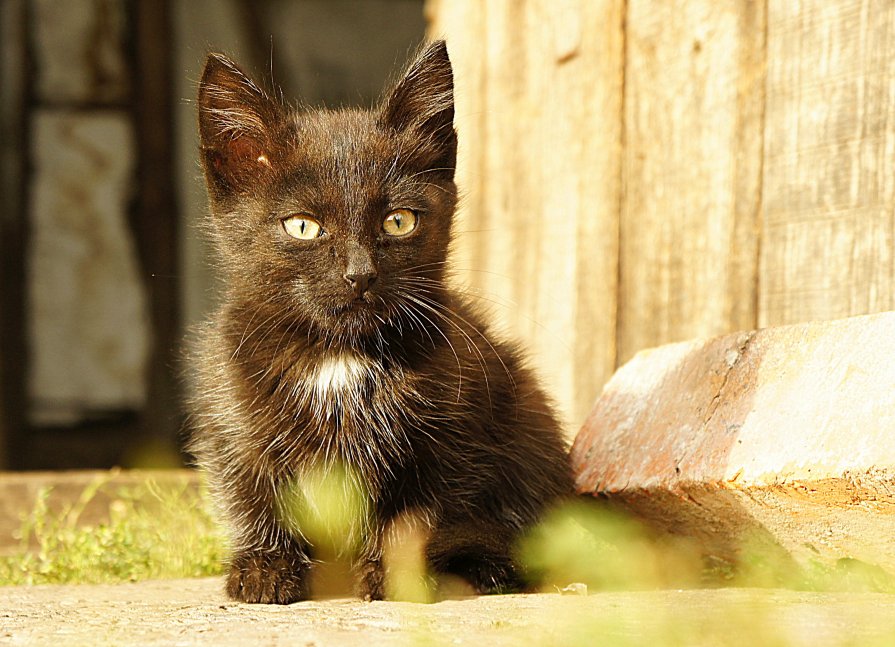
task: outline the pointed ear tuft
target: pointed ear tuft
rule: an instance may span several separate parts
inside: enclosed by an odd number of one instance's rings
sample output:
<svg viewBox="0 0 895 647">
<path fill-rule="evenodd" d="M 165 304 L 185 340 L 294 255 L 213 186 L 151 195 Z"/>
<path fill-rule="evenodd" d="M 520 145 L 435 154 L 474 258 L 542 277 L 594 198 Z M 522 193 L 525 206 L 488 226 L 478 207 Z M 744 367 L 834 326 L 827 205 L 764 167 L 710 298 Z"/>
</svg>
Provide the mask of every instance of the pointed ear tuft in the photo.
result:
<svg viewBox="0 0 895 647">
<path fill-rule="evenodd" d="M 420 139 L 421 150 L 429 153 L 429 163 L 452 169 L 455 165 L 457 140 L 453 126 L 454 108 L 453 73 L 445 42 L 441 39 L 426 46 L 409 66 L 403 76 L 387 95 L 381 106 L 380 124 L 401 133 L 408 132 Z"/>
<path fill-rule="evenodd" d="M 199 88 L 199 127 L 201 148 L 207 183 L 216 195 L 224 195 L 252 186 L 259 178 L 267 176 L 277 160 L 274 131 L 285 115 L 284 107 L 272 99 L 250 79 L 228 58 L 219 54 L 210 54 L 207 58 Z"/>
</svg>

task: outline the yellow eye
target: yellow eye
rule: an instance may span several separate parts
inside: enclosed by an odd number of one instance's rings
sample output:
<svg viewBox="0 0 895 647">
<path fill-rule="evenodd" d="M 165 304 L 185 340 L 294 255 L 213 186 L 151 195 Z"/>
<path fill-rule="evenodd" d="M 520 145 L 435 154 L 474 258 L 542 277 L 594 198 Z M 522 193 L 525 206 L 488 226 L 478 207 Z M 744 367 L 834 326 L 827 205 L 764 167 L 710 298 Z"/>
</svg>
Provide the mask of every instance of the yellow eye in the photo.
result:
<svg viewBox="0 0 895 647">
<path fill-rule="evenodd" d="M 302 214 L 296 214 L 288 217 L 282 220 L 282 225 L 286 233 L 294 238 L 302 240 L 309 240 L 320 236 L 322 231 L 320 223 L 308 215 Z"/>
<path fill-rule="evenodd" d="M 397 209 L 388 214 L 383 223 L 383 229 L 386 234 L 396 237 L 402 237 L 408 235 L 415 229 L 417 222 L 417 217 L 415 213 L 408 209 Z"/>
</svg>

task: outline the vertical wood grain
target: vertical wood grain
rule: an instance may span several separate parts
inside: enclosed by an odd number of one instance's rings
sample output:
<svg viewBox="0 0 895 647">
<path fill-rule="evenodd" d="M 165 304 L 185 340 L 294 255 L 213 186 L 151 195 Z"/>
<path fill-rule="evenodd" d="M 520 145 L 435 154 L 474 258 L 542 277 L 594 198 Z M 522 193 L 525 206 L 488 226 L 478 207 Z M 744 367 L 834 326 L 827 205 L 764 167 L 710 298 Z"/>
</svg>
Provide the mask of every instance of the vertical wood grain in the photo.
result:
<svg viewBox="0 0 895 647">
<path fill-rule="evenodd" d="M 569 433 L 574 433 L 616 365 L 615 345 L 621 145 L 621 114 L 623 61 L 623 2 L 619 0 L 530 0 L 526 2 L 459 0 L 429 1 L 428 10 L 432 37 L 446 37 L 455 69 L 457 109 L 456 123 L 460 141 L 458 183 L 465 196 L 458 216 L 455 263 L 459 282 L 490 307 L 507 332 L 527 344 L 534 363 L 563 410 Z"/>
<path fill-rule="evenodd" d="M 629 0 L 626 33 L 623 194 L 620 222 L 621 230 L 618 343 L 620 364 L 643 348 L 694 337 L 710 336 L 755 326 L 758 235 L 756 223 L 760 207 L 765 16 L 762 2 L 747 0 L 677 0 L 657 3 L 646 0 Z"/>
<path fill-rule="evenodd" d="M 456 66 L 461 157 L 458 178 L 467 195 L 458 229 L 458 265 L 471 288 L 501 303 L 495 308 L 509 331 L 534 348 L 536 360 L 573 423 L 580 418 L 614 363 L 624 362 L 642 347 L 744 329 L 895 309 L 895 4 L 868 0 L 695 0 L 592 2 L 429 0 L 432 36 L 447 35 Z"/>
<path fill-rule="evenodd" d="M 769 0 L 768 65 L 760 309 L 759 323 L 764 326 L 877 312 L 895 307 L 893 292 L 895 222 L 895 3 L 868 0 L 807 0 L 796 4 L 786 0 Z"/>
</svg>

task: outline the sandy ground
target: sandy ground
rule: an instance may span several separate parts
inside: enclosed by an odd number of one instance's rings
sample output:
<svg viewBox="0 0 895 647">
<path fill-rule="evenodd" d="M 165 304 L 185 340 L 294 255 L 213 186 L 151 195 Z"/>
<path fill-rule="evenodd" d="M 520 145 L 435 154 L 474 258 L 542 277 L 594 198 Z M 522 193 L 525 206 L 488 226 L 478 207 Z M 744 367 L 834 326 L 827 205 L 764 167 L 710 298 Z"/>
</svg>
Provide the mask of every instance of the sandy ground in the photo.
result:
<svg viewBox="0 0 895 647">
<path fill-rule="evenodd" d="M 868 593 L 826 594 L 774 590 L 738 589 L 601 593 L 584 596 L 551 594 L 504 596 L 445 601 L 429 605 L 387 602 L 366 603 L 351 599 L 303 602 L 284 607 L 236 604 L 223 597 L 220 579 L 160 581 L 123 585 L 0 587 L 0 645 L 297 645 L 303 647 L 405 645 L 800 645 L 815 647 L 827 645 L 895 645 L 895 596 Z"/>
</svg>

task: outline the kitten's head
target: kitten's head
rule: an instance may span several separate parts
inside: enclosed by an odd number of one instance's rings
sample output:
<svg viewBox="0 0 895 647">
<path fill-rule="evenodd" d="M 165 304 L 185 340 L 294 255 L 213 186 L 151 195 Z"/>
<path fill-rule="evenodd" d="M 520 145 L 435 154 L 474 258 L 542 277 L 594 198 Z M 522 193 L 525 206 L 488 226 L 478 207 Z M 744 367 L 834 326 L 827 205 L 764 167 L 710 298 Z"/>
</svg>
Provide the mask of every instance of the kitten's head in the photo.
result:
<svg viewBox="0 0 895 647">
<path fill-rule="evenodd" d="M 233 293 L 260 308 L 270 303 L 326 338 L 354 340 L 373 335 L 383 324 L 417 312 L 440 291 L 456 197 L 453 178 L 456 156 L 452 70 L 443 40 L 426 47 L 375 109 L 371 110 L 294 110 L 256 85 L 228 58 L 215 54 L 208 56 L 199 89 L 199 123 L 202 161 L 211 204 L 210 225 Z"/>
</svg>

